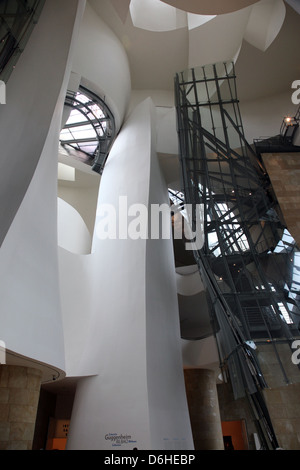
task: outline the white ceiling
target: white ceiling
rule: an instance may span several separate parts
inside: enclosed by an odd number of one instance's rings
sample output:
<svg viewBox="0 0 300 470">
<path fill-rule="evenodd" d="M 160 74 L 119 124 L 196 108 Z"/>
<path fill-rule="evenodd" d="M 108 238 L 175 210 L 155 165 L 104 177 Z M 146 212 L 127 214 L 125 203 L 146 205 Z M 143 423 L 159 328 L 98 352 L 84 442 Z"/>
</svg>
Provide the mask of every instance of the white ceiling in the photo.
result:
<svg viewBox="0 0 300 470">
<path fill-rule="evenodd" d="M 135 27 L 132 22 L 130 14 L 125 15 L 130 2 L 122 0 L 89 0 L 90 4 L 114 32 L 123 44 L 127 52 L 131 70 L 132 88 L 137 90 L 146 89 L 173 90 L 174 74 L 188 68 L 189 44 L 189 32 L 187 27 L 164 32 L 155 32 Z M 281 92 L 287 91 L 293 80 L 300 78 L 300 65 L 298 59 L 299 55 L 297 46 L 300 42 L 300 16 L 286 3 L 286 16 L 279 34 L 266 52 L 262 52 L 244 41 L 236 65 L 236 69 L 238 80 L 238 90 L 240 99 L 245 100 Z M 230 36 L 217 38 L 220 44 Z M 119 4 L 123 5 L 121 13 L 118 9 Z M 202 47 L 208 47 L 204 43 Z"/>
<path fill-rule="evenodd" d="M 189 33 L 188 28 L 181 28 L 165 32 L 155 32 L 135 27 L 132 22 L 129 10 L 130 0 L 88 0 L 94 9 L 115 33 L 124 46 L 127 52 L 131 70 L 132 90 L 168 90 L 173 95 L 174 79 L 175 73 L 188 69 L 189 43 Z M 298 47 L 300 43 L 300 17 L 293 8 L 286 4 L 286 14 L 284 22 L 279 34 L 269 48 L 264 53 L 244 40 L 236 63 L 237 87 L 240 101 L 252 100 L 263 97 L 287 92 L 290 88 L 293 81 L 300 78 L 300 65 Z M 99 174 L 96 178 L 90 168 L 79 162 L 72 163 L 78 165 L 75 184 L 81 187 L 99 186 Z M 170 171 L 170 164 L 177 176 L 178 167 L 174 168 L 174 159 L 161 156 L 161 163 L 166 172 Z M 60 186 L 74 186 L 74 183 L 59 181 Z M 66 164 L 66 157 L 60 155 L 60 161 Z M 226 37 L 218 40 L 226 40 Z"/>
<path fill-rule="evenodd" d="M 164 2 L 177 8 L 198 14 L 205 15 L 223 14 L 233 12 L 239 9 L 244 8 L 259 1 L 257 0 L 218 0 L 161 0 Z"/>
<path fill-rule="evenodd" d="M 300 16 L 290 7 L 286 4 L 286 15 L 285 20 L 279 34 L 269 48 L 264 53 L 244 41 L 235 69 L 236 69 L 238 93 L 240 100 L 250 100 L 286 92 L 291 89 L 291 83 L 296 79 L 300 78 L 300 56 L 298 43 L 300 45 Z"/>
</svg>

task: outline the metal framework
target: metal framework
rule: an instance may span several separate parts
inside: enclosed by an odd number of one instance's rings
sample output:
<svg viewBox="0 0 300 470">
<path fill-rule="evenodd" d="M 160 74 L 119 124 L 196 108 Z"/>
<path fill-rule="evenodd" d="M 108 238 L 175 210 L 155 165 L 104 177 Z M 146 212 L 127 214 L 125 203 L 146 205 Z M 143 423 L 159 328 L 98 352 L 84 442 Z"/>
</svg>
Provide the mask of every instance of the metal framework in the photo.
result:
<svg viewBox="0 0 300 470">
<path fill-rule="evenodd" d="M 288 153 L 300 152 L 300 147 L 293 143 L 295 136 L 299 128 L 300 114 L 300 106 L 299 106 L 294 116 L 287 116 L 283 119 L 280 130 L 279 134 L 275 136 L 260 138 L 254 140 L 255 149 L 257 154 L 279 152 L 290 152 Z"/>
<path fill-rule="evenodd" d="M 37 22 L 46 0 L 0 0 L 0 79 L 6 82 L 24 49 L 34 27 Z"/>
<path fill-rule="evenodd" d="M 199 207 L 204 230 L 204 239 L 201 248 L 195 249 L 194 254 L 212 306 L 212 320 L 219 350 L 221 367 L 230 377 L 235 397 L 248 396 L 259 422 L 264 422 L 260 429 L 267 446 L 275 448 L 277 443 L 260 390 L 267 387 L 255 351 L 257 342 L 264 342 L 272 347 L 281 369 L 285 382 L 289 382 L 277 348 L 278 341 L 291 345 L 295 337 L 299 336 L 298 324 L 300 311 L 298 304 L 299 285 L 294 282 L 293 269 L 297 268 L 294 262 L 298 260 L 298 248 L 280 218 L 268 176 L 257 154 L 245 139 L 237 96 L 234 63 L 222 63 L 192 69 L 175 76 L 175 92 L 183 192 L 186 202 L 193 207 L 191 223 L 195 232 Z"/>
<path fill-rule="evenodd" d="M 67 151 L 71 149 L 77 151 L 77 158 L 83 154 L 82 160 L 92 166 L 93 171 L 101 174 L 104 168 L 109 151 L 115 137 L 115 123 L 113 115 L 105 102 L 93 93 L 81 86 L 76 93 L 68 91 L 65 101 L 65 106 L 71 109 L 69 118 L 60 135 L 60 143 Z"/>
</svg>

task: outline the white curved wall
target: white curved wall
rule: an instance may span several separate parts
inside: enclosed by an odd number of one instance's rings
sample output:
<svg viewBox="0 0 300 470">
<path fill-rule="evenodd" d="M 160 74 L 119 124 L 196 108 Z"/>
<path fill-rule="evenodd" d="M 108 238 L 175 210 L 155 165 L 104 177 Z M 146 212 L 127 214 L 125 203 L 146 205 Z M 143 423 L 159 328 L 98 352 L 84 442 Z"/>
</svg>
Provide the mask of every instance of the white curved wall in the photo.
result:
<svg viewBox="0 0 300 470">
<path fill-rule="evenodd" d="M 88 254 L 91 250 L 91 236 L 87 227 L 79 213 L 69 204 L 58 197 L 58 246 L 59 246 L 73 253 L 80 254 Z"/>
<path fill-rule="evenodd" d="M 79 24 L 84 5 L 83 1 L 66 0 L 63 4 L 58 0 L 48 0 L 40 20 L 16 69 L 9 86 L 8 103 L 1 111 L 6 119 L 3 128 L 1 118 L 1 187 L 3 200 L 12 212 L 11 203 L 16 205 L 22 200 L 5 238 L 0 251 L 0 306 L 1 340 L 5 341 L 6 347 L 15 353 L 56 367 L 64 371 L 64 345 L 60 304 L 57 249 L 57 166 L 58 144 L 64 99 L 69 78 L 73 46 L 78 32 Z M 7 128 L 13 121 L 13 130 Z M 1 217 L 1 222 L 5 226 L 6 221 Z"/>
<path fill-rule="evenodd" d="M 88 3 L 87 3 L 82 24 L 77 48 L 73 65 L 73 72 L 79 74 L 82 78 L 82 84 L 87 86 L 91 91 L 99 94 L 102 99 L 104 97 L 115 118 L 117 130 L 119 130 L 124 118 L 130 96 L 131 86 L 130 71 L 127 56 L 123 47 L 119 40 Z"/>
<path fill-rule="evenodd" d="M 89 371 L 85 372 L 78 368 L 82 358 L 83 352 L 87 344 L 91 314 L 96 303 L 97 306 L 97 289 L 93 289 L 93 282 L 97 283 L 95 264 L 95 259 L 93 255 L 80 255 L 72 253 L 60 247 L 59 250 L 60 299 L 61 303 L 63 332 L 64 336 L 65 354 L 65 370 L 67 376 L 72 377 L 88 375 Z"/>
<path fill-rule="evenodd" d="M 221 15 L 217 16 L 209 22 L 189 31 L 189 68 L 210 64 L 235 60 L 240 49 L 251 11 L 251 6 L 242 10 L 229 14 Z M 205 44 L 205 47 L 200 48 L 200 54 L 199 49 L 201 44 Z"/>
<path fill-rule="evenodd" d="M 164 107 L 156 107 L 157 119 L 157 151 L 160 153 L 178 155 L 179 146 L 178 145 L 177 123 L 176 120 L 176 112 L 175 107 L 170 108 Z"/>
<path fill-rule="evenodd" d="M 193 266 L 188 266 L 177 268 L 176 270 L 177 292 L 182 295 L 186 296 L 190 296 L 195 295 L 205 290 L 205 288 L 200 277 L 199 270 L 197 265 L 191 265 Z"/>
<path fill-rule="evenodd" d="M 167 437 L 171 445 L 180 440 L 181 448 L 192 449 L 193 445 L 184 385 L 179 326 L 175 272 L 171 240 L 155 240 L 123 238 L 98 240 L 100 216 L 99 210 L 94 242 L 93 308 L 90 319 L 90 333 L 78 372 L 91 373 L 93 377 L 82 379 L 78 385 L 74 404 L 68 443 L 68 449 L 114 449 L 112 442 L 104 438 L 109 433 L 125 433 L 131 436 L 131 442 L 125 443 L 117 449 L 164 449 Z M 114 144 L 103 174 L 99 194 L 99 204 L 111 204 L 118 210 L 120 196 L 127 195 L 128 208 L 135 203 L 144 204 L 147 210 L 150 203 L 157 200 L 161 203 L 166 201 L 167 193 L 156 161 L 154 111 L 151 100 L 147 100 L 138 106 L 127 120 Z"/>
<path fill-rule="evenodd" d="M 131 0 L 130 7 L 131 16 L 133 23 L 136 27 L 145 29 L 151 31 L 168 31 L 179 28 L 186 27 L 187 23 L 186 13 L 177 10 L 171 6 L 163 3 L 159 0 Z"/>
<path fill-rule="evenodd" d="M 66 67 L 70 58 L 70 47 L 72 43 L 74 31 L 74 24 L 79 27 L 78 21 L 76 17 L 78 6 L 84 8 L 85 0 L 67 0 L 63 5 L 57 0 L 47 0 L 39 20 L 7 84 L 7 104 L 0 107 L 0 134 L 1 148 L 0 171 L 0 244 L 1 244 L 27 190 L 37 165 L 45 143 L 58 100 L 64 100 L 65 93 L 62 87 L 67 87 L 63 80 L 69 80 L 70 69 L 66 76 Z"/>
<path fill-rule="evenodd" d="M 177 7 L 183 10 L 197 14 L 204 15 L 220 15 L 236 11 L 240 9 L 248 6 L 254 4 L 260 0 L 226 0 L 226 2 L 223 0 L 203 0 L 200 2 L 197 0 L 160 0 L 166 3 Z"/>
<path fill-rule="evenodd" d="M 185 368 L 207 368 L 213 370 L 219 370 L 219 356 L 216 342 L 215 337 L 212 335 L 208 337 L 200 340 L 191 341 L 187 340 L 182 340 L 182 349 L 183 363 Z"/>
<path fill-rule="evenodd" d="M 246 41 L 263 51 L 267 50 L 277 36 L 284 22 L 286 12 L 286 8 L 283 0 L 266 0 L 257 3 L 252 9 L 251 13 L 244 37 Z"/>
</svg>

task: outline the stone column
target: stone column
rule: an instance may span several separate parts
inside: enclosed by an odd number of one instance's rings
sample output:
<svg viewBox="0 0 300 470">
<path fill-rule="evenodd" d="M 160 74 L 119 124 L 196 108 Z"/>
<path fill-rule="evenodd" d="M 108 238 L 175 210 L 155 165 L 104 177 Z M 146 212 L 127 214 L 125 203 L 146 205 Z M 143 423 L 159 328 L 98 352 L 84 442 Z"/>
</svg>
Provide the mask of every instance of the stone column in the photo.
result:
<svg viewBox="0 0 300 470">
<path fill-rule="evenodd" d="M 25 367 L 5 365 L 0 365 L 0 450 L 31 450 L 33 441 L 36 417 L 40 391 L 41 379 L 42 374 L 40 370 Z"/>
<path fill-rule="evenodd" d="M 215 375 L 214 371 L 203 369 L 185 369 L 185 380 L 187 397 L 195 448 L 195 450 L 224 450 L 221 422 Z"/>
<path fill-rule="evenodd" d="M 300 165 L 299 152 L 295 153 L 263 154 L 262 158 L 269 176 L 285 222 L 289 231 L 299 247 L 300 241 L 299 231 L 300 229 L 300 218 L 299 214 L 300 194 L 300 181 L 299 177 L 300 169 Z"/>
</svg>

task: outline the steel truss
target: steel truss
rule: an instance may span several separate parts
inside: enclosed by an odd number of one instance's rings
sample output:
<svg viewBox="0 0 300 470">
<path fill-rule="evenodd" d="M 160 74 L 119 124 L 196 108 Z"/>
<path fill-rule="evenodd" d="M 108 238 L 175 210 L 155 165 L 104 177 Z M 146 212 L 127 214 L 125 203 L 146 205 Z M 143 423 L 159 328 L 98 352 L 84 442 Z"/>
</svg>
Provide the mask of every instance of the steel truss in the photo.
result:
<svg viewBox="0 0 300 470">
<path fill-rule="evenodd" d="M 277 348 L 278 341 L 292 345 L 294 338 L 299 336 L 298 324 L 299 320 L 298 287 L 293 280 L 293 262 L 299 251 L 291 237 L 285 242 L 286 227 L 281 219 L 268 176 L 260 159 L 245 139 L 237 96 L 235 70 L 233 63 L 222 63 L 192 69 L 175 76 L 175 89 L 182 183 L 185 202 L 193 207 L 191 222 L 193 231 L 196 231 L 198 211 L 200 206 L 204 234 L 202 246 L 193 252 L 212 305 L 212 318 L 219 350 L 221 367 L 230 377 L 235 397 L 248 396 L 258 417 L 258 422 L 265 422 L 260 431 L 267 447 L 276 448 L 277 442 L 260 391 L 267 386 L 256 355 L 256 343 L 261 341 L 271 345 L 279 363 L 285 382 L 289 382 Z"/>
</svg>

